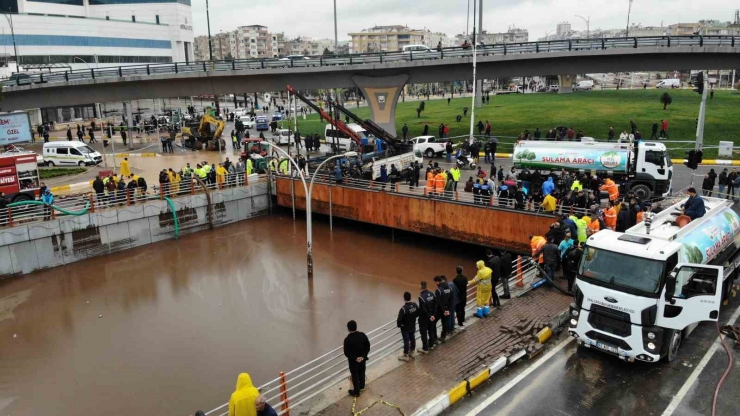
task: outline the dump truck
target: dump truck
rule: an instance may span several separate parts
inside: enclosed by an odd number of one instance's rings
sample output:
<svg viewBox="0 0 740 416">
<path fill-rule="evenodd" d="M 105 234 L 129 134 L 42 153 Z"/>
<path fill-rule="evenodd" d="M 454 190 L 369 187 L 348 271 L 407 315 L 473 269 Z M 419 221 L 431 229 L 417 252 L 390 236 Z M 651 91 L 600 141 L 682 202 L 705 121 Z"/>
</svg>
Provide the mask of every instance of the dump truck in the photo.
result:
<svg viewBox="0 0 740 416">
<path fill-rule="evenodd" d="M 640 141 L 636 142 L 599 142 L 593 141 L 571 142 L 534 141 L 530 140 L 516 142 L 513 153 L 513 163 L 516 168 L 534 170 L 559 172 L 563 169 L 569 172 L 590 173 L 603 177 L 611 176 L 620 187 L 620 195 L 631 191 L 642 200 L 668 196 L 671 192 L 673 171 L 673 167 L 665 145 L 661 143 Z"/>
<path fill-rule="evenodd" d="M 729 297 L 740 266 L 740 217 L 732 208 L 733 202 L 724 199 L 703 197 L 707 213 L 693 220 L 682 214 L 681 209 L 686 202 L 685 198 L 658 214 L 648 214 L 646 220 L 622 232 L 602 230 L 587 239 L 575 281 L 574 301 L 570 306 L 568 332 L 580 345 L 610 354 L 628 362 L 638 361 L 654 363 L 664 359 L 670 363 L 676 359 L 682 340 L 687 337 L 701 321 L 718 321 L 720 307 Z"/>
</svg>

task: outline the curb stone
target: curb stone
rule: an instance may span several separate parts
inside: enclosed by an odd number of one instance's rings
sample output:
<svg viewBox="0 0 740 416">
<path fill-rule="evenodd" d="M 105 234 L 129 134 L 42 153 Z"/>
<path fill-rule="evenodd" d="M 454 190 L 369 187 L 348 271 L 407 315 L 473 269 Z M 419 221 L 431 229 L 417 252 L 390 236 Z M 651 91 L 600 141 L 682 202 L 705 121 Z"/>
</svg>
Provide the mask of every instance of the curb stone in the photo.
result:
<svg viewBox="0 0 740 416">
<path fill-rule="evenodd" d="M 462 381 L 446 392 L 441 394 L 423 405 L 412 414 L 412 416 L 436 416 L 467 395 L 474 389 L 493 377 L 497 373 L 518 361 L 524 357 L 533 357 L 543 350 L 543 344 L 537 344 L 535 353 L 528 353 L 527 349 L 522 349 L 508 356 L 502 356 L 480 373 Z M 569 313 L 567 308 L 550 320 L 548 326 L 553 330 L 565 324 Z M 465 392 L 462 391 L 463 387 L 466 388 Z"/>
</svg>

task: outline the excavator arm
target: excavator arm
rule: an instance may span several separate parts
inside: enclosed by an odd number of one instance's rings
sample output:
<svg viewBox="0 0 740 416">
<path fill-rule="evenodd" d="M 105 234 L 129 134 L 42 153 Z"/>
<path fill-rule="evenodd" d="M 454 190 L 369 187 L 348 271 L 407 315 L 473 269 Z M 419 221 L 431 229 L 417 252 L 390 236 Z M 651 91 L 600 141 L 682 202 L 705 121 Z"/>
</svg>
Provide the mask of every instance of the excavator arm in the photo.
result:
<svg viewBox="0 0 740 416">
<path fill-rule="evenodd" d="M 216 126 L 216 129 L 214 135 L 214 139 L 219 140 L 225 128 L 225 122 L 217 119 L 205 113 L 201 118 L 200 124 L 198 130 L 200 136 L 205 137 L 209 136 L 208 124 L 212 124 Z"/>
<path fill-rule="evenodd" d="M 288 85 L 286 88 L 290 93 L 310 107 L 315 111 L 325 120 L 341 132 L 352 139 L 361 153 L 363 147 L 361 137 L 351 129 L 347 127 L 345 123 L 340 120 L 336 120 L 331 117 L 319 107 L 304 96 L 295 90 L 292 86 Z"/>
</svg>

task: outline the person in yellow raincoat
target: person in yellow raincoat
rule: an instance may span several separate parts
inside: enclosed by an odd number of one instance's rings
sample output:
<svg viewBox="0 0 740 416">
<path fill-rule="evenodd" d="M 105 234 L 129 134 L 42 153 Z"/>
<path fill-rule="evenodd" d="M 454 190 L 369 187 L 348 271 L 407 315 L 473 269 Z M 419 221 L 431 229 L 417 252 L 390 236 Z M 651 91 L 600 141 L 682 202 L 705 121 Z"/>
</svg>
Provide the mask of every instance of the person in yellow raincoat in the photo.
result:
<svg viewBox="0 0 740 416">
<path fill-rule="evenodd" d="M 222 187 L 225 180 L 226 176 L 229 172 L 224 168 L 222 164 L 218 164 L 220 165 L 216 168 L 217 182 L 220 188 L 221 187 Z"/>
<path fill-rule="evenodd" d="M 131 176 L 131 172 L 129 162 L 127 158 L 123 158 L 125 159 L 120 163 L 121 177 L 126 177 Z"/>
<path fill-rule="evenodd" d="M 240 373 L 237 380 L 235 392 L 231 395 L 228 405 L 229 409 L 228 416 L 257 416 L 255 401 L 259 395 L 259 391 L 253 384 L 250 375 L 247 373 Z"/>
<path fill-rule="evenodd" d="M 477 309 L 475 315 L 480 318 L 488 316 L 489 310 L 489 304 L 491 297 L 493 288 L 491 279 L 492 275 L 492 270 L 488 267 L 486 267 L 484 261 L 479 260 L 476 264 L 478 271 L 474 279 L 471 280 L 471 284 L 477 283 L 477 294 L 476 299 Z"/>
</svg>

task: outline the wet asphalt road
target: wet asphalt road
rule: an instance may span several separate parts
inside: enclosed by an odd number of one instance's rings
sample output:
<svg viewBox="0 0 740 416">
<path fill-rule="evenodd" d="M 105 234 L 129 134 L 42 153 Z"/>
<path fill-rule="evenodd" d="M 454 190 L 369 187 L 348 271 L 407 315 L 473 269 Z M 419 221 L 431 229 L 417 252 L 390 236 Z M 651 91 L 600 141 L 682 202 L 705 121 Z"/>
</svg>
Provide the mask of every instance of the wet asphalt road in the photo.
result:
<svg viewBox="0 0 740 416">
<path fill-rule="evenodd" d="M 547 350 L 561 349 L 548 358 L 547 351 L 531 361 L 513 365 L 510 369 L 500 373 L 469 396 L 446 411 L 445 415 L 538 415 L 581 415 L 585 416 L 608 415 L 671 415 L 665 410 L 677 396 L 674 414 L 683 416 L 710 415 L 715 387 L 727 365 L 727 354 L 721 346 L 716 350 L 694 383 L 685 389 L 685 394 L 677 395 L 718 337 L 714 323 L 702 323 L 683 343 L 677 360 L 669 364 L 626 363 L 600 352 L 581 347 L 564 334 L 550 341 Z M 740 404 L 737 400 L 737 393 L 740 389 L 740 349 L 732 349 L 735 363 L 719 394 L 717 415 L 740 415 Z M 736 297 L 721 311 L 720 324 L 725 324 L 736 311 L 740 311 L 740 298 Z M 532 371 L 513 385 L 519 375 L 527 371 Z M 499 396 L 495 401 L 490 401 L 493 395 Z"/>
</svg>

